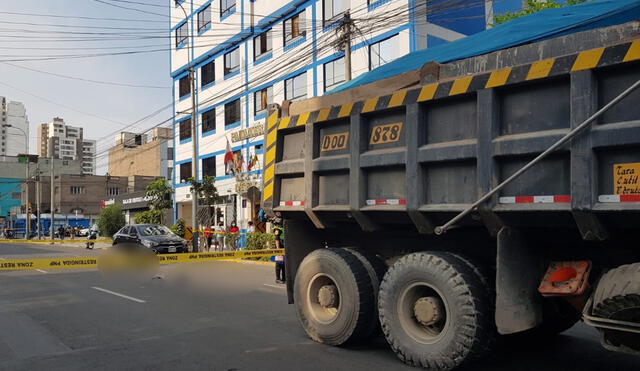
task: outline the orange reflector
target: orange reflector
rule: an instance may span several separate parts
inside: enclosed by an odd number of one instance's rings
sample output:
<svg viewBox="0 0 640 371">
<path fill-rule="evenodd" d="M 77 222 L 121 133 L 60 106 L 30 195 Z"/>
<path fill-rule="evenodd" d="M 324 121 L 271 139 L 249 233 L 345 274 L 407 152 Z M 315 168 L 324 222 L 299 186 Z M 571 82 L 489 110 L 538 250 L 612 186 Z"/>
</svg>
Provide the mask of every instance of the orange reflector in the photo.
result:
<svg viewBox="0 0 640 371">
<path fill-rule="evenodd" d="M 545 296 L 567 296 L 580 295 L 584 293 L 588 285 L 588 278 L 592 264 L 588 261 L 569 261 L 567 262 L 551 262 L 538 289 L 541 294 Z"/>
</svg>

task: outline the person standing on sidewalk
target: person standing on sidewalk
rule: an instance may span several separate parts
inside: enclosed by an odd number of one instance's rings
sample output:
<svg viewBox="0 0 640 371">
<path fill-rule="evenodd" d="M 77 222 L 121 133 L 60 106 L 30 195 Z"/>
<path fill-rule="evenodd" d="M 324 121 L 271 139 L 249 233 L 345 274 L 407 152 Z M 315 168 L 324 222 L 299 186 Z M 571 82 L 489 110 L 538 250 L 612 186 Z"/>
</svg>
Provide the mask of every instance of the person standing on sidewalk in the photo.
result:
<svg viewBox="0 0 640 371">
<path fill-rule="evenodd" d="M 213 230 L 212 226 L 206 226 L 204 230 L 204 235 L 206 239 L 206 251 L 209 252 L 211 247 L 213 236 Z"/>
<path fill-rule="evenodd" d="M 237 226 L 235 221 L 232 221 L 230 226 L 228 232 L 234 236 L 231 239 L 232 247 L 231 245 L 232 250 L 237 250 L 238 242 L 237 244 L 238 238 L 239 229 Z"/>
<path fill-rule="evenodd" d="M 275 216 L 272 220 L 274 224 L 274 231 L 275 245 L 276 249 L 280 249 L 284 248 L 284 234 L 283 221 L 280 212 L 276 212 Z M 282 284 L 286 283 L 285 262 L 285 255 L 278 255 L 274 257 L 275 262 L 275 266 L 276 282 Z"/>
<path fill-rule="evenodd" d="M 216 246 L 217 244 L 216 250 L 219 246 L 220 251 L 224 251 L 224 230 L 223 223 L 219 222 L 214 231 L 216 240 Z"/>
</svg>

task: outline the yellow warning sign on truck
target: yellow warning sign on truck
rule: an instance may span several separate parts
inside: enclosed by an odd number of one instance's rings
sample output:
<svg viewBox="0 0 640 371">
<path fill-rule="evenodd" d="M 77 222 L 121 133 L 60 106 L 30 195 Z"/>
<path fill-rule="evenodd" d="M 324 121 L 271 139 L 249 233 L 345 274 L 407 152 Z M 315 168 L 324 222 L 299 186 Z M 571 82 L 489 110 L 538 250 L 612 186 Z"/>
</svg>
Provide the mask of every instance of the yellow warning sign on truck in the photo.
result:
<svg viewBox="0 0 640 371">
<path fill-rule="evenodd" d="M 627 163 L 623 164 L 613 164 L 613 182 L 614 194 L 619 195 L 640 194 L 640 163 Z"/>
</svg>

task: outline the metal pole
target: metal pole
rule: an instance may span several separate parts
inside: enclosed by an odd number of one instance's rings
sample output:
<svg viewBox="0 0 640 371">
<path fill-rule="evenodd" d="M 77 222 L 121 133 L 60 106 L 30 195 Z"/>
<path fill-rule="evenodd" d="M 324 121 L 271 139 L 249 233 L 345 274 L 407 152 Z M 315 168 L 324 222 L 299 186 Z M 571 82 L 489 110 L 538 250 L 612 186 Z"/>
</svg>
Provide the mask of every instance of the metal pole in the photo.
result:
<svg viewBox="0 0 640 371">
<path fill-rule="evenodd" d="M 188 23 L 187 22 L 188 50 L 187 48 L 188 56 L 189 74 L 191 94 L 192 111 L 191 118 L 192 157 L 192 178 L 197 182 L 197 153 L 196 136 L 197 132 L 196 128 L 197 112 L 197 108 L 195 94 L 196 89 L 195 72 L 194 68 L 191 65 L 192 62 L 193 42 L 192 34 Z M 196 193 L 194 188 L 192 187 L 191 193 L 192 203 L 192 210 L 191 215 L 193 232 L 192 235 L 192 246 L 193 252 L 198 252 L 198 236 L 197 231 L 198 227 L 197 222 L 197 210 L 198 202 Z M 182 4 L 179 4 L 187 20 L 189 18 L 187 13 Z"/>
<path fill-rule="evenodd" d="M 37 163 L 36 174 L 37 178 L 36 179 L 36 217 L 37 227 L 36 225 L 38 239 L 41 239 L 41 223 L 40 216 L 41 212 L 40 208 L 41 196 L 40 178 L 39 163 Z"/>
<path fill-rule="evenodd" d="M 556 142 L 550 147 L 528 163 L 519 170 L 482 197 L 477 201 L 445 224 L 434 229 L 435 234 L 440 235 L 444 233 L 457 222 L 470 213 L 481 204 L 536 164 L 552 152 L 561 146 L 609 109 L 620 101 L 640 86 L 640 79 L 591 116 L 578 126 L 573 129 L 562 138 Z"/>
<path fill-rule="evenodd" d="M 352 72 L 351 51 L 350 46 L 351 48 L 351 26 L 350 13 L 346 12 L 344 15 L 344 22 L 343 26 L 344 30 L 344 46 L 343 46 L 345 54 L 345 80 L 349 82 L 352 78 Z"/>
<path fill-rule="evenodd" d="M 50 225 L 49 230 L 51 243 L 54 244 L 54 232 L 53 234 L 54 218 L 55 213 L 54 210 L 54 167 L 53 148 L 51 148 L 50 159 Z"/>
</svg>

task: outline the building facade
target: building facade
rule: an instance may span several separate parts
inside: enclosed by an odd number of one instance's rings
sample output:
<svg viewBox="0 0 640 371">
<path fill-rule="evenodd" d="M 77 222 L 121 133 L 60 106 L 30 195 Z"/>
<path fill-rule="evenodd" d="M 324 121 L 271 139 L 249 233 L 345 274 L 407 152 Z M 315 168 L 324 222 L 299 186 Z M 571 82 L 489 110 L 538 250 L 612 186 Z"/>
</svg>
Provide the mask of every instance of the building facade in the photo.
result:
<svg viewBox="0 0 640 371">
<path fill-rule="evenodd" d="M 35 163 L 28 163 L 19 157 L 9 156 L 0 156 L 0 217 L 6 217 L 10 210 L 15 214 L 19 213 L 23 208 L 26 202 L 25 191 L 25 179 L 28 170 L 29 178 L 29 183 L 28 187 L 30 196 L 29 201 L 33 206 L 37 202 L 35 197 L 37 188 L 36 183 L 37 177 L 50 176 L 51 159 L 38 157 Z M 82 165 L 81 161 L 75 161 L 58 159 L 54 159 L 54 173 L 66 175 L 82 175 Z"/>
<path fill-rule="evenodd" d="M 66 160 L 80 160 L 82 163 L 83 174 L 91 175 L 95 174 L 96 164 L 96 141 L 84 138 L 83 128 L 66 125 L 63 119 L 56 117 L 49 123 L 41 124 L 38 128 L 37 140 L 38 144 L 38 155 L 41 157 L 51 157 Z"/>
<path fill-rule="evenodd" d="M 29 153 L 27 141 L 30 133 L 28 119 L 25 106 L 19 102 L 7 101 L 5 97 L 0 97 L 0 156 L 16 156 L 19 154 L 25 154 Z"/>
<path fill-rule="evenodd" d="M 147 133 L 140 134 L 125 132 L 119 133 L 115 139 L 115 144 L 109 151 L 109 167 L 108 174 L 115 176 L 123 176 L 138 175 L 158 177 L 162 177 L 166 179 L 172 179 L 173 167 L 173 132 L 171 128 L 156 127 Z"/>
<path fill-rule="evenodd" d="M 175 191 L 176 215 L 191 224 L 190 186 L 185 180 L 192 175 L 193 143 L 195 139 L 197 179 L 215 175 L 218 190 L 232 206 L 231 216 L 224 218 L 236 220 L 241 227 L 256 216 L 257 206 L 253 197 L 261 188 L 264 127 L 268 104 L 300 100 L 325 94 L 345 81 L 345 65 L 344 52 L 338 48 L 336 29 L 348 11 L 353 22 L 350 45 L 352 60 L 351 70 L 353 78 L 414 50 L 440 45 L 486 29 L 492 23 L 493 14 L 520 9 L 522 0 L 485 1 L 411 0 L 303 0 L 286 1 L 216 0 L 211 1 L 171 0 L 172 31 L 171 76 L 174 81 L 174 106 L 175 168 L 173 180 Z M 188 68 L 194 67 L 196 111 L 193 116 Z M 224 160 L 228 146 L 233 152 L 234 162 L 229 166 Z M 191 119 L 196 121 L 196 138 L 191 138 Z"/>
</svg>

